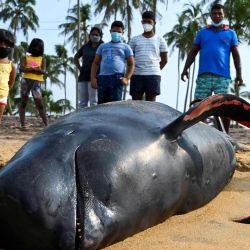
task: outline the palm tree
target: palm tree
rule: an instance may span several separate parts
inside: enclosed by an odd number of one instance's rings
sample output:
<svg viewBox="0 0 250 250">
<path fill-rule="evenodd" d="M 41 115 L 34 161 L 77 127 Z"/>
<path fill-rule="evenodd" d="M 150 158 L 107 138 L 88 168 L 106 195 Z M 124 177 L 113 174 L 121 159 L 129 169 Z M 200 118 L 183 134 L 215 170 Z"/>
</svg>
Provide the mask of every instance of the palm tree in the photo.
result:
<svg viewBox="0 0 250 250">
<path fill-rule="evenodd" d="M 66 85 L 67 73 L 69 70 L 73 75 L 75 71 L 73 65 L 74 61 L 72 57 L 68 57 L 68 53 L 66 48 L 62 45 L 55 45 L 55 48 L 56 54 L 59 60 L 58 61 L 57 67 L 61 68 L 63 72 L 64 78 L 63 82 L 64 88 L 64 96 L 65 102 L 66 104 L 67 96 L 67 90 Z M 64 111 L 65 113 L 65 110 Z"/>
<path fill-rule="evenodd" d="M 164 35 L 167 41 L 167 45 L 172 45 L 172 52 L 176 47 L 178 50 L 178 74 L 179 74 L 177 86 L 177 95 L 176 108 L 178 108 L 179 89 L 180 79 L 180 63 L 186 56 L 189 50 L 192 48 L 194 39 L 197 32 L 200 28 L 206 24 L 206 18 L 208 14 L 207 13 L 203 14 L 200 4 L 195 5 L 191 4 L 185 4 L 186 9 L 178 16 L 178 23 L 174 26 L 172 30 Z M 188 100 L 188 95 L 191 101 L 192 97 L 192 94 L 194 78 L 195 66 L 195 62 L 193 65 L 192 81 L 189 77 L 187 85 L 185 100 L 184 105 L 184 112 L 187 106 Z M 191 91 L 189 86 L 191 81 Z"/>
<path fill-rule="evenodd" d="M 142 1 L 138 0 L 111 0 L 101 1 L 95 0 L 95 14 L 100 14 L 104 9 L 104 17 L 102 23 L 105 24 L 110 20 L 111 16 L 114 16 L 115 21 L 117 17 L 117 13 L 121 15 L 121 19 L 124 20 L 127 32 L 128 39 L 128 43 L 130 41 L 131 37 L 132 30 L 131 28 L 131 24 L 133 20 L 133 9 L 138 9 L 141 5 Z"/>
<path fill-rule="evenodd" d="M 185 57 L 187 52 L 186 48 L 186 44 L 190 42 L 187 41 L 188 37 L 186 35 L 187 28 L 184 24 L 185 18 L 182 14 L 182 16 L 178 16 L 178 23 L 173 27 L 172 31 L 169 32 L 164 35 L 165 40 L 166 39 L 168 47 L 169 46 L 171 46 L 170 56 L 173 53 L 175 48 L 179 49 L 178 50 L 178 75 L 177 92 L 176 105 L 176 109 L 178 109 L 179 98 L 180 78 L 180 63 Z"/>
<path fill-rule="evenodd" d="M 62 99 L 58 100 L 54 102 L 53 100 L 49 102 L 50 108 L 50 113 L 53 113 L 51 112 L 58 114 L 65 114 L 66 111 L 72 112 L 70 111 L 74 110 L 74 108 L 71 104 L 69 100 Z"/>
<path fill-rule="evenodd" d="M 145 9 L 150 9 L 154 12 L 156 16 L 161 17 L 160 11 L 159 13 L 158 10 L 157 6 L 159 2 L 165 4 L 166 6 L 166 10 L 168 5 L 168 0 L 144 0 L 142 4 L 142 11 L 147 10 Z"/>
<path fill-rule="evenodd" d="M 44 81 L 45 87 L 44 91 L 48 90 L 47 89 L 48 83 L 49 80 L 52 87 L 52 84 L 58 86 L 59 88 L 63 87 L 63 83 L 60 79 L 59 76 L 63 74 L 63 71 L 58 63 L 59 60 L 61 59 L 56 56 L 52 55 L 45 55 L 46 61 L 46 71 L 44 75 Z M 48 95 L 44 95 L 43 102 L 44 100 L 44 106 L 47 107 L 48 101 Z M 46 109 L 47 111 L 47 108 Z"/>
<path fill-rule="evenodd" d="M 110 20 L 111 16 L 113 16 L 115 21 L 116 19 L 117 21 L 117 17 L 119 10 L 118 12 L 118 8 L 120 4 L 114 0 L 99 1 L 97 0 L 94 2 L 95 6 L 95 10 L 94 14 L 96 15 L 102 13 L 104 9 L 104 15 L 103 19 L 101 23 L 106 24 Z"/>
<path fill-rule="evenodd" d="M 187 8 L 182 12 L 182 14 L 185 18 L 185 22 L 187 25 L 187 34 L 186 34 L 189 38 L 187 45 L 188 50 L 190 50 L 193 45 L 193 42 L 197 32 L 204 26 L 206 25 L 206 22 L 208 15 L 209 17 L 209 13 L 203 13 L 202 7 L 199 3 L 195 5 L 191 3 L 183 5 Z M 189 95 L 190 102 L 192 100 L 193 92 L 194 79 L 195 79 L 194 75 L 195 73 L 195 61 L 193 65 L 191 87 L 189 91 L 189 83 L 187 86 L 184 108 L 184 112 L 186 110 L 188 101 L 188 93 Z M 190 90 L 190 95 L 189 93 Z"/>
<path fill-rule="evenodd" d="M 237 96 L 247 100 L 249 101 L 250 99 L 250 91 L 245 90 L 243 91 L 242 92 L 242 88 L 245 88 L 245 85 L 237 86 L 239 85 L 236 85 L 233 81 L 233 84 L 231 84 L 230 91 L 233 94 Z"/>
<path fill-rule="evenodd" d="M 44 105 L 48 111 L 51 117 L 52 113 L 53 114 L 59 115 L 57 114 L 63 114 L 64 111 L 71 111 L 74 109 L 71 105 L 70 101 L 68 100 L 61 99 L 57 101 L 54 101 L 53 98 L 53 94 L 51 90 L 45 89 L 47 90 L 42 90 L 43 100 L 45 100 L 46 98 L 47 101 Z"/>
<path fill-rule="evenodd" d="M 48 84 L 48 80 L 50 81 L 51 85 L 56 85 L 61 88 L 62 87 L 64 86 L 63 82 L 60 80 L 59 76 L 63 74 L 63 71 L 59 63 L 58 63 L 60 60 L 61 59 L 56 56 L 52 55 L 45 55 L 46 61 L 46 71 L 44 75 L 45 83 L 45 89 L 47 89 Z"/>
<path fill-rule="evenodd" d="M 0 18 L 3 22 L 10 21 L 10 29 L 13 30 L 14 35 L 15 37 L 18 30 L 22 30 L 23 33 L 26 37 L 28 34 L 28 30 L 30 29 L 36 32 L 36 28 L 39 27 L 39 19 L 35 12 L 33 8 L 35 6 L 36 2 L 35 0 L 7 0 L 3 3 L 1 3 L 0 7 L 1 9 L 0 14 Z"/>
<path fill-rule="evenodd" d="M 80 22 L 78 23 L 78 6 L 76 3 L 72 8 L 68 10 L 69 14 L 66 18 L 67 22 L 59 25 L 58 28 L 62 30 L 59 35 L 64 35 L 69 38 L 65 41 L 73 43 L 73 50 L 74 52 L 77 48 L 78 34 L 78 30 L 77 28 L 79 23 L 80 27 L 79 27 L 82 32 L 80 35 L 80 39 L 84 44 L 88 39 L 88 30 L 89 26 L 87 23 L 90 19 L 91 10 L 91 6 L 88 4 L 84 5 L 80 5 Z"/>
<path fill-rule="evenodd" d="M 250 43 L 250 38 L 249 34 L 250 30 L 250 1 L 246 0 L 237 0 L 231 1 L 233 0 L 227 0 L 225 3 L 226 12 L 228 16 L 230 27 L 231 28 L 235 31 L 238 37 L 239 41 L 244 41 L 248 42 L 249 45 Z"/>
</svg>

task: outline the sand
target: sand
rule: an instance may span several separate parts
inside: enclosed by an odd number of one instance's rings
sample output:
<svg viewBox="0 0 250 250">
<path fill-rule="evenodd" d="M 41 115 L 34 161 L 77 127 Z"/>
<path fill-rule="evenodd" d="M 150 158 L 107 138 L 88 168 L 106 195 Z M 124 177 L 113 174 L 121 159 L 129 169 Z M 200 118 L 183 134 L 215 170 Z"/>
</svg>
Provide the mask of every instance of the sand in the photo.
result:
<svg viewBox="0 0 250 250">
<path fill-rule="evenodd" d="M 168 249 L 178 249 L 183 250 L 190 249 L 194 250 L 201 249 L 250 249 L 250 225 L 236 222 L 234 220 L 250 216 L 250 129 L 231 129 L 231 136 L 244 146 L 245 151 L 236 152 L 237 162 L 237 168 L 232 180 L 226 188 L 212 201 L 204 207 L 183 215 L 174 216 L 168 219 L 163 223 L 148 229 L 112 246 L 105 248 L 105 250 L 123 250 L 131 249 L 138 250 L 155 249 L 159 250 Z M 28 140 L 43 129 L 41 122 L 38 118 L 28 118 L 29 126 L 24 130 L 20 130 L 17 117 L 4 117 L 0 131 L 0 166 L 4 167 L 7 162 L 18 150 Z"/>
</svg>

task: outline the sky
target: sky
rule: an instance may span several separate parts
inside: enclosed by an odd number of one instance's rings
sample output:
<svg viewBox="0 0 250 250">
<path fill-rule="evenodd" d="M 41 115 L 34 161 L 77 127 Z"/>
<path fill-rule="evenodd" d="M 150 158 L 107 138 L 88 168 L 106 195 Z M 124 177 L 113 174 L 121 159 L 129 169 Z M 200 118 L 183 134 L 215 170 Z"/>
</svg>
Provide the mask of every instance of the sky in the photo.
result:
<svg viewBox="0 0 250 250">
<path fill-rule="evenodd" d="M 59 35 L 60 31 L 58 25 L 66 22 L 65 18 L 67 15 L 68 8 L 72 8 L 77 2 L 77 0 L 50 0 L 48 6 L 48 2 L 43 0 L 37 0 L 36 6 L 34 8 L 39 18 L 40 27 L 34 32 L 29 31 L 28 42 L 29 42 L 36 37 L 43 39 L 45 44 L 45 53 L 50 55 L 55 54 L 55 44 L 64 44 L 64 36 Z M 177 50 L 172 53 L 170 48 L 168 48 L 169 53 L 168 54 L 169 59 L 167 64 L 162 71 L 161 90 L 161 95 L 157 97 L 157 101 L 168 105 L 175 108 L 176 106 L 176 99 L 178 75 L 177 68 Z M 176 23 L 177 17 L 185 7 L 183 5 L 189 1 L 183 1 L 176 2 L 169 0 L 168 8 L 163 4 L 158 4 L 158 8 L 162 16 L 156 20 L 156 33 L 162 36 L 171 30 Z M 250 51 L 249 46 L 241 43 L 239 49 L 242 62 L 242 72 L 244 83 L 246 83 L 246 88 L 241 90 L 250 90 L 250 74 L 248 68 L 250 64 Z M 73 76 L 70 74 L 67 78 L 67 90 L 68 94 L 67 98 L 71 101 L 72 105 L 75 106 L 76 98 L 76 84 Z M 141 17 L 138 12 L 134 17 L 132 28 L 132 36 L 134 36 L 142 33 Z M 180 81 L 180 92 L 178 110 L 183 111 L 184 102 L 187 83 Z M 57 87 L 52 87 L 54 101 L 56 100 L 64 98 L 64 90 Z M 89 25 L 93 26 L 97 23 L 101 23 L 102 15 L 95 16 L 92 12 L 92 17 Z M 106 42 L 110 41 L 109 27 L 104 29 L 104 41 Z M 17 34 L 17 44 L 27 39 L 23 37 L 21 30 Z M 73 56 L 73 52 L 71 52 L 71 44 L 66 44 L 69 56 Z M 231 59 L 231 74 L 234 79 L 235 73 L 233 62 Z M 0 22 L 2 28 L 8 28 L 8 23 L 4 23 Z M 90 4 L 93 2 L 91 1 L 82 1 L 83 4 Z M 195 4 L 199 2 L 199 0 L 190 0 L 191 3 Z M 182 70 L 185 60 L 181 64 L 181 70 Z M 128 94 L 126 99 L 131 99 L 130 95 Z"/>
</svg>

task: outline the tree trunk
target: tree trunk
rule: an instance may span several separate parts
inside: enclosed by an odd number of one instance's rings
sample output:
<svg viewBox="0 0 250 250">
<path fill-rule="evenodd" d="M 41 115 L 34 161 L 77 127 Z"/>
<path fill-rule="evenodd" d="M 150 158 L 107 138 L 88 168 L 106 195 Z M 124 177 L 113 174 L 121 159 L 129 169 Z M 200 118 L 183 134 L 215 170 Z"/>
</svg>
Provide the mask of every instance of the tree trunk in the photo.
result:
<svg viewBox="0 0 250 250">
<path fill-rule="evenodd" d="M 126 0 L 126 6 L 127 18 L 127 22 L 128 38 L 128 43 L 130 42 L 131 36 L 131 10 L 129 4 L 129 0 Z M 127 86 L 124 86 L 123 91 L 123 95 L 122 100 L 126 100 L 127 88 Z"/>
<path fill-rule="evenodd" d="M 80 0 L 77 0 L 77 16 L 78 20 L 77 25 L 77 51 L 79 50 L 80 46 L 80 21 L 81 23 L 80 16 Z M 79 99 L 78 92 L 78 76 L 77 78 L 78 73 L 78 69 L 76 69 L 76 110 L 78 110 L 78 97 Z"/>
<path fill-rule="evenodd" d="M 178 109 L 179 98 L 179 94 L 180 82 L 180 48 L 178 51 L 178 75 L 177 90 L 176 105 L 176 109 Z"/>
<path fill-rule="evenodd" d="M 64 70 L 64 114 L 65 116 L 66 108 L 66 103 L 67 97 L 66 82 L 66 67 Z"/>
</svg>

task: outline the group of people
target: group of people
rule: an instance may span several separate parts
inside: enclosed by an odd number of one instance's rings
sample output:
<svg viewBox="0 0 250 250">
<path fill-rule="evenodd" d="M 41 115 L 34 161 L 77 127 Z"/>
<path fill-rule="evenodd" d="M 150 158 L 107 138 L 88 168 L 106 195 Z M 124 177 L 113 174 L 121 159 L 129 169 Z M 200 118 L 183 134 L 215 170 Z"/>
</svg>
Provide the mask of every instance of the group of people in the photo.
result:
<svg viewBox="0 0 250 250">
<path fill-rule="evenodd" d="M 106 43 L 102 42 L 102 31 L 97 26 L 91 29 L 89 37 L 89 42 L 82 46 L 74 56 L 75 62 L 80 71 L 78 86 L 79 100 L 79 107 L 82 108 L 88 106 L 88 102 L 92 105 L 121 100 L 122 98 L 123 86 L 130 84 L 130 94 L 133 100 L 142 100 L 144 93 L 146 101 L 155 101 L 156 96 L 160 94 L 161 68 L 162 70 L 167 62 L 167 46 L 164 39 L 154 33 L 155 19 L 155 14 L 151 11 L 147 11 L 142 14 L 142 25 L 144 30 L 143 34 L 137 36 L 132 38 L 129 44 L 123 43 L 124 25 L 121 21 L 114 21 L 111 25 L 110 33 L 111 37 L 111 41 Z M 79 59 L 83 60 L 80 66 Z"/>
<path fill-rule="evenodd" d="M 130 94 L 133 100 L 141 100 L 145 97 L 146 101 L 156 101 L 156 96 L 160 94 L 161 71 L 167 63 L 167 46 L 163 37 L 156 35 L 154 29 L 156 23 L 154 12 L 147 11 L 142 14 L 141 22 L 144 32 L 140 35 L 133 37 L 129 44 L 123 43 L 124 26 L 121 21 L 114 21 L 110 28 L 111 41 L 104 44 L 102 30 L 96 26 L 91 29 L 88 42 L 81 47 L 74 56 L 75 63 L 80 72 L 78 80 L 79 108 L 114 101 L 118 101 L 122 99 L 123 86 L 130 84 Z M 238 40 L 234 31 L 224 24 L 224 5 L 214 4 L 211 9 L 210 15 L 212 23 L 198 32 L 194 41 L 193 47 L 189 53 L 181 77 L 184 82 L 189 75 L 188 71 L 198 53 L 200 54 L 199 63 L 199 69 L 194 97 L 195 100 L 201 100 L 215 93 L 227 93 L 231 81 L 230 70 L 230 56 L 232 52 L 236 73 L 235 83 L 239 86 L 243 84 L 240 57 L 238 49 Z M 41 85 L 46 68 L 46 62 L 44 56 L 44 45 L 42 40 L 35 38 L 30 44 L 26 55 L 21 61 L 20 70 L 23 74 L 23 79 L 21 83 L 21 102 L 19 111 L 21 126 L 25 126 L 25 108 L 31 91 L 37 108 L 45 126 L 47 126 L 46 114 L 42 104 Z M 2 29 L 0 35 L 0 120 L 7 104 L 8 91 L 14 85 L 16 70 L 9 58 L 10 51 L 14 44 L 14 37 L 10 32 Z M 228 133 L 229 125 L 229 120 L 223 118 L 224 128 Z"/>
</svg>

